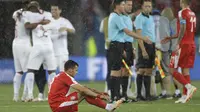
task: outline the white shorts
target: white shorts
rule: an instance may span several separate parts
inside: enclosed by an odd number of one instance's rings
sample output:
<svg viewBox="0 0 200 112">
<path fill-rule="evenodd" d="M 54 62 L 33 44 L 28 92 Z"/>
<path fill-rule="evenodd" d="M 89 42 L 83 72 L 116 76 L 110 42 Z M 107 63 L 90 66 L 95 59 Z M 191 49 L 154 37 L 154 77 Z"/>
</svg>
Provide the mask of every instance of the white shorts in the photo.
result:
<svg viewBox="0 0 200 112">
<path fill-rule="evenodd" d="M 65 61 L 66 63 L 69 59 L 69 57 L 66 53 L 65 55 L 55 56 L 57 65 L 57 67 L 59 70 L 60 71 L 64 71 L 64 67 Z"/>
<path fill-rule="evenodd" d="M 14 63 L 16 73 L 17 72 L 27 72 L 27 65 L 30 52 L 32 47 L 30 45 L 26 44 L 15 44 L 14 41 L 12 47 L 13 51 Z"/>
<path fill-rule="evenodd" d="M 53 47 L 50 45 L 34 45 L 31 51 L 29 58 L 28 65 L 28 69 L 35 70 L 39 70 L 40 67 L 43 63 L 44 65 L 46 70 L 56 70 L 55 55 L 54 57 Z"/>
</svg>

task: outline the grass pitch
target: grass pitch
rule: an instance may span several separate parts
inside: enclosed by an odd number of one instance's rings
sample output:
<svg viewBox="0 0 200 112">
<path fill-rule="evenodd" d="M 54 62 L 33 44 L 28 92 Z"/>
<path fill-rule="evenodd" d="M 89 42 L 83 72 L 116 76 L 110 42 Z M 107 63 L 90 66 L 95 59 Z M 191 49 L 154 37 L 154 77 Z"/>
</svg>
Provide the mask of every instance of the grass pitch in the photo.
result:
<svg viewBox="0 0 200 112">
<path fill-rule="evenodd" d="M 197 90 L 197 91 L 193 97 L 188 103 L 184 104 L 174 104 L 174 101 L 178 99 L 168 100 L 160 100 L 152 102 L 141 102 L 125 104 L 122 104 L 119 109 L 116 110 L 116 112 L 200 112 L 200 91 Z M 1 90 L 0 97 L 0 112 L 51 112 L 51 111 L 47 102 L 33 102 L 29 103 L 19 102 L 14 102 L 12 101 L 13 95 L 13 89 L 12 84 L 1 84 L 0 87 L 0 92 Z M 79 112 L 106 112 L 105 110 L 97 108 L 97 107 L 90 105 L 85 102 L 82 102 L 79 106 Z M 89 83 L 81 83 L 83 84 L 89 86 L 87 87 L 95 88 L 99 90 L 103 90 L 104 88 L 104 83 L 100 82 L 91 82 Z M 193 84 L 194 85 L 198 88 L 200 88 L 200 81 L 193 81 L 192 85 Z M 37 96 L 37 88 L 35 88 L 35 96 Z"/>
</svg>

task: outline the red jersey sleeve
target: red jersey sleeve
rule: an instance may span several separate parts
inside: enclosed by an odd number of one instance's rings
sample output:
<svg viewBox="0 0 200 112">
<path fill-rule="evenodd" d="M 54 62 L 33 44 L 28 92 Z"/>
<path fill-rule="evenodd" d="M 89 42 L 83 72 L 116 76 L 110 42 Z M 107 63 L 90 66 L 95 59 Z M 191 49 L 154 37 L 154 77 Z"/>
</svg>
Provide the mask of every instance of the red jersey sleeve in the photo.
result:
<svg viewBox="0 0 200 112">
<path fill-rule="evenodd" d="M 179 11 L 179 20 L 180 24 L 186 24 L 187 15 L 187 11 L 186 10 L 183 10 Z"/>
</svg>

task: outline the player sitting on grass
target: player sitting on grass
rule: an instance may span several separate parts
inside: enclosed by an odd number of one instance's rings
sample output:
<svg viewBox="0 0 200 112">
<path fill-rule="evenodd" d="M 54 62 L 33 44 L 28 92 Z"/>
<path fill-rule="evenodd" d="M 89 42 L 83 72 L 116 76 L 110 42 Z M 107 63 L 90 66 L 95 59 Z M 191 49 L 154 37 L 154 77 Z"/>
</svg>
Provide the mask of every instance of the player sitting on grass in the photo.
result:
<svg viewBox="0 0 200 112">
<path fill-rule="evenodd" d="M 113 111 L 124 101 L 120 100 L 117 101 L 113 104 L 108 104 L 104 101 L 102 100 L 109 100 L 109 96 L 105 93 L 101 92 L 99 92 L 96 90 L 88 88 L 77 83 L 73 77 L 76 75 L 78 68 L 78 64 L 75 62 L 71 60 L 70 60 L 65 63 L 64 68 L 65 70 L 56 76 L 51 83 L 49 92 L 48 97 L 48 102 L 53 112 L 78 112 L 78 105 L 81 101 L 85 99 L 88 103 L 96 106 L 100 108 L 106 109 L 108 111 Z M 76 90 L 77 92 L 70 93 L 70 88 L 72 88 Z"/>
</svg>

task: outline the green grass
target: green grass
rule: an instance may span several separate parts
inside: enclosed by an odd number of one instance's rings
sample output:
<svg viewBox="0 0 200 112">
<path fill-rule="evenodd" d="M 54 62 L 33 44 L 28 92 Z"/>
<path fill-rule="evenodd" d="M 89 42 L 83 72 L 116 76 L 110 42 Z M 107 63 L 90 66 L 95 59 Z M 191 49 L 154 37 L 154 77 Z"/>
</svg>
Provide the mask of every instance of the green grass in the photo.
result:
<svg viewBox="0 0 200 112">
<path fill-rule="evenodd" d="M 121 105 L 121 107 L 115 112 L 200 112 L 200 91 L 197 91 L 192 100 L 185 104 L 174 104 L 175 99 L 173 100 L 160 100 L 152 102 L 142 102 L 126 104 Z M 4 85 L 0 85 L 0 92 L 1 90 L 0 98 L 0 112 L 51 112 L 47 102 L 34 102 L 28 103 L 18 102 L 14 102 L 12 101 L 13 93 L 13 88 L 11 84 L 2 84 Z M 79 105 L 79 112 L 105 112 L 105 110 L 100 109 L 94 106 L 88 105 L 88 104 L 84 102 Z M 104 86 L 104 84 L 100 82 L 96 83 L 94 82 L 90 82 L 92 83 L 83 83 L 83 84 L 88 86 L 89 87 L 95 88 L 99 90 L 103 90 Z M 192 83 L 198 88 L 200 88 L 200 81 L 196 81 Z M 36 93 L 37 92 L 36 90 L 38 89 L 35 89 Z"/>
</svg>

